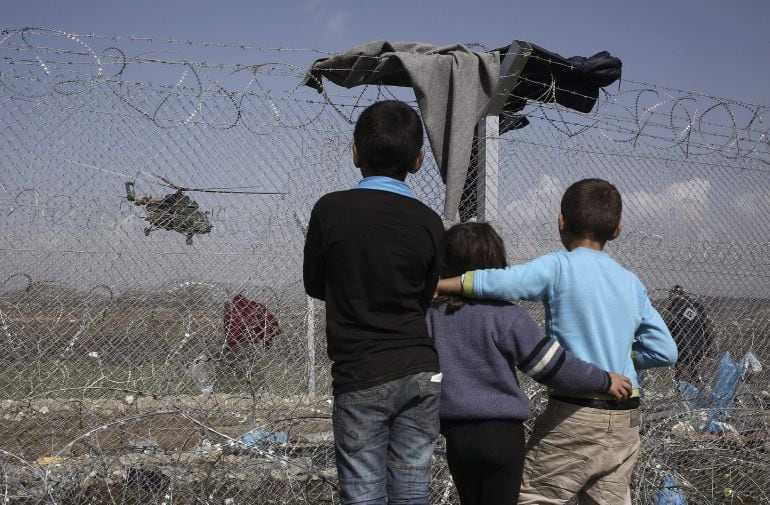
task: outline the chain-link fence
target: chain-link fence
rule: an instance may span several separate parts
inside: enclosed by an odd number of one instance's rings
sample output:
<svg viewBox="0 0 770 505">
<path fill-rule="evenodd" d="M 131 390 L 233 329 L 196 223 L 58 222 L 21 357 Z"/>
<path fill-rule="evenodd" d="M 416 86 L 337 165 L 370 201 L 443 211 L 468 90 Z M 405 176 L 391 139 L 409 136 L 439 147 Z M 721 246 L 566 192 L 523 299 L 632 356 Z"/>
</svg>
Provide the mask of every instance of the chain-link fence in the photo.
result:
<svg viewBox="0 0 770 505">
<path fill-rule="evenodd" d="M 365 106 L 382 97 L 414 100 L 409 89 L 371 86 L 345 90 L 329 84 L 324 95 L 300 84 L 309 65 L 326 52 L 195 43 L 186 41 L 69 34 L 47 29 L 4 30 L 0 36 L 0 335 L 0 497 L 4 503 L 336 503 L 336 475 L 331 437 L 329 364 L 325 349 L 323 306 L 305 297 L 301 283 L 303 231 L 312 203 L 325 192 L 351 187 L 359 179 L 350 156 L 353 121 Z M 590 114 L 572 112 L 542 95 L 522 109 L 530 125 L 501 135 L 499 172 L 484 213 L 503 233 L 511 262 L 520 262 L 560 247 L 555 223 L 562 191 L 573 181 L 586 177 L 604 177 L 617 185 L 624 197 L 623 233 L 607 251 L 641 276 L 658 308 L 672 324 L 678 313 L 668 290 L 677 283 L 705 321 L 706 330 L 680 334 L 680 349 L 698 338 L 689 376 L 671 368 L 646 372 L 642 453 L 633 480 L 634 503 L 653 503 L 659 493 L 678 493 L 690 503 L 770 503 L 769 392 L 767 335 L 770 331 L 770 146 L 765 107 L 625 80 L 604 90 Z M 445 188 L 431 156 L 422 170 L 408 180 L 419 198 L 441 212 Z M 440 443 L 435 456 L 432 503 L 457 503 Z M 527 383 L 535 409 L 543 406 L 542 389 Z M 542 307 L 526 304 L 535 317 L 543 321 Z"/>
</svg>

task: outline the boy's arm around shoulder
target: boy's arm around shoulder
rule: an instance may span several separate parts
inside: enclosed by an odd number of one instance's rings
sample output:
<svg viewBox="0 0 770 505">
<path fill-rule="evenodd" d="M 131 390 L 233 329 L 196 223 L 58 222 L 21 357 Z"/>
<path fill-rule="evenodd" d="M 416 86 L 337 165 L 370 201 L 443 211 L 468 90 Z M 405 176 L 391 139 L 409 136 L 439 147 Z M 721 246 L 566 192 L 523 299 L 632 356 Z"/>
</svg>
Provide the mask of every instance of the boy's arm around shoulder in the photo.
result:
<svg viewBox="0 0 770 505">
<path fill-rule="evenodd" d="M 626 378 L 616 374 L 611 374 L 590 363 L 581 360 L 565 349 L 555 339 L 548 337 L 531 317 L 519 307 L 511 306 L 510 312 L 512 321 L 510 333 L 501 337 L 507 342 L 497 342 L 498 347 L 503 349 L 508 348 L 507 352 L 514 356 L 515 366 L 527 375 L 539 382 L 555 389 L 571 391 L 609 393 L 618 398 L 630 396 L 632 383 Z"/>
<path fill-rule="evenodd" d="M 555 252 L 537 258 L 529 262 L 500 269 L 479 270 L 466 274 L 463 289 L 464 293 L 472 293 L 474 298 L 482 298 L 502 300 L 546 300 L 559 281 L 561 256 Z"/>
<path fill-rule="evenodd" d="M 321 300 L 325 300 L 325 261 L 322 249 L 323 239 L 321 227 L 317 213 L 317 205 L 313 209 L 308 225 L 307 230 L 304 248 L 303 265 L 303 281 L 306 293 L 310 296 Z"/>
<path fill-rule="evenodd" d="M 670 366 L 676 363 L 678 356 L 677 346 L 668 328 L 660 315 L 652 305 L 647 295 L 648 291 L 644 290 L 643 295 L 640 324 L 636 331 L 634 342 L 632 346 L 632 356 L 635 367 L 641 369 Z"/>
</svg>

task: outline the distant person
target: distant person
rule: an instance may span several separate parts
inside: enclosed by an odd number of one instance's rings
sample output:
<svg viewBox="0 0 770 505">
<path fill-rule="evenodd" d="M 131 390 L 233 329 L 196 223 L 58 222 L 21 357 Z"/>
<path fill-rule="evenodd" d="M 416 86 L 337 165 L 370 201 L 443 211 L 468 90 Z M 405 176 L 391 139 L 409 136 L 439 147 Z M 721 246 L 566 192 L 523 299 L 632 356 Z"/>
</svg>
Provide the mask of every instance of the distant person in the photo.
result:
<svg viewBox="0 0 770 505">
<path fill-rule="evenodd" d="M 679 349 L 679 358 L 674 369 L 675 379 L 693 383 L 700 383 L 702 374 L 701 363 L 704 357 L 711 347 L 713 339 L 709 327 L 705 310 L 702 304 L 691 299 L 681 285 L 674 285 L 668 293 L 669 303 L 666 310 L 668 326 Z"/>
<path fill-rule="evenodd" d="M 225 304 L 223 315 L 223 322 L 225 330 L 227 347 L 231 349 L 246 343 L 260 344 L 269 349 L 273 344 L 273 339 L 281 334 L 281 330 L 278 321 L 274 314 L 263 304 L 247 298 L 241 294 L 236 294 L 230 303 Z"/>
<path fill-rule="evenodd" d="M 560 389 L 550 391 L 546 409 L 535 421 L 533 433 L 528 442 L 520 499 L 520 504 L 562 504 L 574 496 L 587 503 L 630 504 L 629 481 L 638 455 L 640 420 L 637 369 L 673 365 L 677 356 L 676 345 L 664 322 L 649 300 L 646 289 L 636 275 L 621 266 L 603 251 L 605 244 L 619 236 L 621 228 L 622 199 L 615 186 L 601 179 L 584 179 L 571 185 L 563 195 L 558 223 L 559 234 L 566 251 L 547 254 L 527 263 L 502 269 L 469 271 L 462 276 L 440 280 L 439 293 L 503 300 L 537 300 L 545 303 L 547 333 L 576 356 L 597 366 L 629 377 L 634 387 L 631 397 L 618 402 L 610 395 L 576 393 Z"/>
<path fill-rule="evenodd" d="M 440 412 L 441 430 L 446 439 L 447 462 L 462 505 L 515 505 L 518 500 L 524 460 L 524 422 L 530 415 L 529 400 L 519 384 L 516 368 L 534 379 L 557 389 L 575 392 L 606 393 L 618 399 L 630 395 L 632 387 L 628 379 L 577 359 L 554 339 L 547 337 L 525 310 L 509 302 L 474 300 L 439 296 L 427 315 L 428 327 L 437 348 L 443 376 Z M 467 223 L 453 226 L 445 234 L 445 259 L 441 277 L 452 277 L 474 269 L 507 267 L 503 240 L 488 223 Z"/>
<path fill-rule="evenodd" d="M 270 376 L 268 369 L 273 358 L 271 351 L 275 338 L 281 335 L 279 321 L 266 305 L 250 299 L 238 293 L 223 307 L 223 323 L 225 339 L 217 374 L 217 389 L 221 392 L 235 392 L 242 391 L 246 388 L 263 391 L 267 389 Z"/>
<path fill-rule="evenodd" d="M 404 180 L 407 174 L 418 172 L 423 160 L 423 128 L 419 115 L 404 102 L 383 100 L 366 108 L 357 119 L 353 135 L 353 161 L 364 177 L 355 189 L 330 193 L 320 198 L 311 212 L 304 250 L 303 279 L 308 295 L 326 301 L 327 351 L 332 363 L 333 421 L 336 461 L 342 503 L 428 504 L 432 454 L 439 432 L 440 373 L 437 355 L 424 318 L 433 296 L 439 274 L 443 222 L 433 210 L 417 200 Z"/>
</svg>

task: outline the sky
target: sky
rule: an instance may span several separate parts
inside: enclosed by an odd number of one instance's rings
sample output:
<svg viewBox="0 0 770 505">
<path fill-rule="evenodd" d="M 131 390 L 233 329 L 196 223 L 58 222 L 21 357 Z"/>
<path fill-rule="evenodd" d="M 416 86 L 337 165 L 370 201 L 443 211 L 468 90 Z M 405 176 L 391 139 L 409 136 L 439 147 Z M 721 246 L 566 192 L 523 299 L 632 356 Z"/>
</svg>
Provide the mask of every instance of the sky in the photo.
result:
<svg viewBox="0 0 770 505">
<path fill-rule="evenodd" d="M 770 3 L 763 0 L 720 1 L 712 0 L 647 0 L 643 2 L 613 2 L 600 0 L 519 2 L 514 1 L 396 0 L 392 2 L 351 0 L 252 1 L 240 0 L 134 0 L 127 2 L 109 2 L 102 0 L 2 0 L 2 28 L 42 27 L 77 33 L 163 37 L 197 41 L 236 43 L 260 47 L 312 48 L 336 53 L 370 40 L 415 41 L 443 44 L 480 42 L 489 48 L 501 47 L 514 39 L 525 40 L 566 56 L 588 56 L 605 49 L 624 61 L 624 78 L 760 104 L 768 104 L 770 31 L 766 27 L 770 16 Z"/>
<path fill-rule="evenodd" d="M 420 0 L 386 2 L 301 0 L 296 2 L 169 0 L 114 2 L 88 0 L 3 0 L 0 27 L 8 29 L 28 27 L 47 28 L 69 33 L 145 37 L 267 48 L 310 48 L 319 53 L 297 53 L 305 65 L 324 54 L 343 51 L 370 40 L 417 41 L 435 44 L 478 43 L 492 50 L 516 39 L 528 41 L 564 56 L 589 56 L 604 49 L 624 62 L 620 91 L 637 88 L 631 81 L 770 106 L 767 21 L 770 17 L 770 2 L 749 0 L 731 3 L 706 0 L 611 2 L 594 0 L 522 2 L 504 1 L 471 2 Z M 335 136 L 350 126 L 335 123 L 325 132 L 306 130 L 278 139 L 268 135 L 251 135 L 243 130 L 159 129 L 136 120 L 123 122 L 79 115 L 68 116 L 66 107 L 51 106 L 39 115 L 13 115 L 12 125 L 33 137 L 23 158 L 0 150 L 0 166 L 23 166 L 25 161 L 37 162 L 40 170 L 12 173 L 11 185 L 28 188 L 15 196 L 17 207 L 38 214 L 38 207 L 28 203 L 37 187 L 67 198 L 74 189 L 94 200 L 93 222 L 84 220 L 82 208 L 49 198 L 49 215 L 64 207 L 76 233 L 67 236 L 58 225 L 36 230 L 32 255 L 7 258 L 21 265 L 4 267 L 7 272 L 26 272 L 31 261 L 40 266 L 41 275 L 72 282 L 132 284 L 137 279 L 165 279 L 166 273 L 178 271 L 184 280 L 197 271 L 247 284 L 265 282 L 257 268 L 253 278 L 240 278 L 240 265 L 219 261 L 220 250 L 253 242 L 255 256 L 271 228 L 246 228 L 249 212 L 217 218 L 213 234 L 197 238 L 191 248 L 170 231 L 143 238 L 138 212 L 119 194 L 125 180 L 109 176 L 108 171 L 134 173 L 137 165 L 167 174 L 180 184 L 220 186 L 261 182 L 259 164 L 272 168 L 317 163 L 349 169 L 348 145 Z M 521 261 L 541 253 L 544 247 L 559 247 L 553 232 L 554 211 L 569 180 L 591 175 L 617 180 L 629 208 L 626 230 L 678 237 L 696 250 L 676 253 L 676 258 L 648 257 L 656 273 L 652 287 L 668 286 L 670 271 L 660 269 L 666 261 L 681 273 L 699 272 L 687 281 L 707 292 L 715 286 L 741 287 L 728 277 L 736 270 L 728 268 L 717 277 L 710 269 L 727 261 L 713 253 L 708 264 L 693 263 L 709 243 L 724 255 L 721 243 L 767 242 L 766 210 L 770 205 L 767 175 L 689 163 L 658 161 L 625 157 L 630 147 L 616 158 L 583 156 L 589 138 L 553 135 L 541 121 L 509 139 L 533 139 L 551 147 L 503 152 L 505 162 L 518 178 L 506 184 L 505 214 L 517 227 L 509 231 L 514 244 L 508 251 Z M 216 61 L 244 54 L 242 64 L 273 54 L 235 49 L 213 53 L 200 45 L 157 43 L 144 44 L 160 50 L 168 47 L 195 61 Z M 199 195 L 206 209 L 262 205 L 273 210 L 298 199 L 241 199 Z M 160 75 L 164 65 L 148 65 L 153 77 L 130 74 L 123 77 L 172 84 L 179 79 L 177 66 L 170 76 Z M 70 260 L 49 252 L 77 249 L 82 241 L 100 254 L 76 256 L 84 262 L 60 266 Z M 629 234 L 618 252 L 634 258 L 634 246 L 650 249 L 649 237 Z M 95 45 L 100 51 L 114 43 L 134 55 L 143 44 L 101 38 Z M 726 112 L 718 108 L 706 119 L 727 125 L 735 107 Z M 767 258 L 751 259 L 744 279 L 766 266 Z M 286 171 L 266 189 L 284 191 L 290 172 Z M 319 193 L 328 181 L 312 180 L 305 189 Z M 90 110 L 74 93 L 64 104 Z M 296 229 L 285 243 L 296 245 L 302 237 Z M 109 109 L 114 104 L 100 95 L 96 106 Z M 768 249 L 748 248 L 748 255 L 765 256 Z M 186 254 L 191 266 L 179 267 L 178 254 Z M 162 192 L 165 188 L 139 185 L 136 190 Z M 109 196 L 110 213 L 96 198 Z M 39 157 L 39 146 L 54 146 Z M 66 43 L 40 36 L 39 42 Z M 729 159 L 717 156 L 717 163 L 731 164 Z M 18 209 L 12 219 L 26 219 Z M 111 267 L 118 258 L 126 267 Z"/>
</svg>

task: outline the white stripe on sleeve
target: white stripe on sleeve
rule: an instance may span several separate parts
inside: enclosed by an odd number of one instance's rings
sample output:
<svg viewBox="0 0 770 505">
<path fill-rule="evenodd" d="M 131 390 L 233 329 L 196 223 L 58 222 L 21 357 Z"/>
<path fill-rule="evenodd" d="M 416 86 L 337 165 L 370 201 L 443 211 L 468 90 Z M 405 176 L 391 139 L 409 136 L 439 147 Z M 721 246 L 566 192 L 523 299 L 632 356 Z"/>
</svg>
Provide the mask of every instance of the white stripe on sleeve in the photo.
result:
<svg viewBox="0 0 770 505">
<path fill-rule="evenodd" d="M 530 371 L 526 372 L 527 376 L 533 377 L 543 370 L 552 359 L 557 352 L 559 350 L 560 346 L 558 342 L 554 340 L 553 344 L 551 346 L 544 356 L 540 360 Z"/>
</svg>

